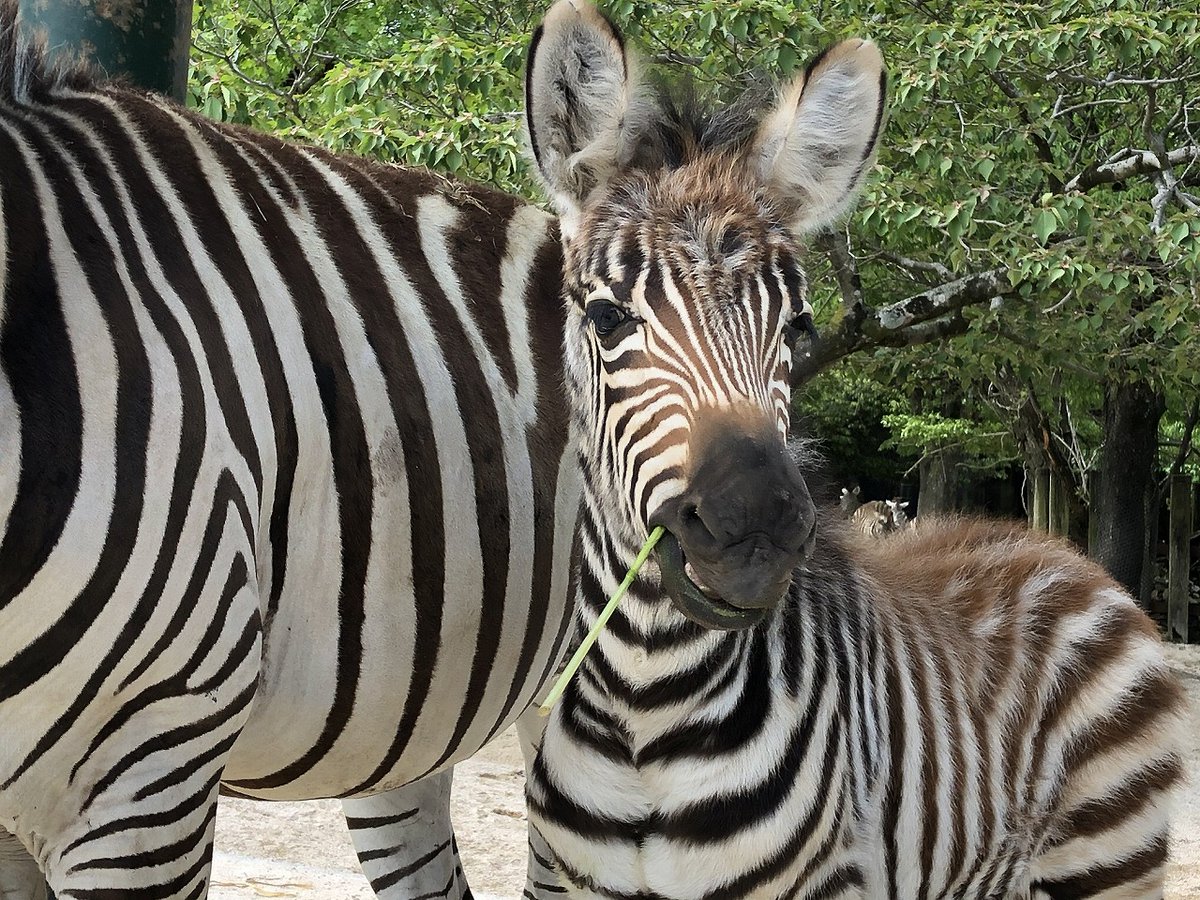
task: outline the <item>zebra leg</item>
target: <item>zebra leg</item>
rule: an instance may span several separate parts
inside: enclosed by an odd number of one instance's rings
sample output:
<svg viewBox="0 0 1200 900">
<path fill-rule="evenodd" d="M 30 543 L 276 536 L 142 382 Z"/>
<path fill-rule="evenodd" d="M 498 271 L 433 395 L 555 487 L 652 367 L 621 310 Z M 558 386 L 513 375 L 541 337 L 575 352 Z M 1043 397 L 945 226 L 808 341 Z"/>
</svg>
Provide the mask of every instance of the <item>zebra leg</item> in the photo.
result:
<svg viewBox="0 0 1200 900">
<path fill-rule="evenodd" d="M 564 897 L 566 893 L 553 867 L 552 855 L 540 833 L 531 824 L 527 826 L 528 836 L 528 857 L 527 880 L 523 896 L 524 900 L 551 900 Z M 530 707 L 517 721 L 517 731 L 524 760 L 527 779 L 539 749 L 545 726 L 545 719 L 540 716 L 536 705 Z"/>
<path fill-rule="evenodd" d="M 15 830 L 43 867 L 50 887 L 60 900 L 110 897 L 125 900 L 201 900 L 208 892 L 219 782 L 232 747 L 247 721 L 258 685 L 261 648 L 257 591 L 250 583 L 225 594 L 221 605 L 197 601 L 199 611 L 217 610 L 217 615 L 198 613 L 179 631 L 188 648 L 166 645 L 160 654 L 145 656 L 146 668 L 79 720 L 80 736 L 53 744 L 23 775 L 12 790 L 11 807 L 23 812 Z M 212 576 L 217 586 L 238 584 L 236 566 L 232 577 Z M 42 844 L 30 847 L 33 833 Z M 54 802 L 36 802 L 38 794 Z"/>
<path fill-rule="evenodd" d="M 44 877 L 34 858 L 14 835 L 0 828 L 0 900 L 47 900 L 48 892 Z"/>
<path fill-rule="evenodd" d="M 342 806 L 361 867 L 377 896 L 386 900 L 409 900 L 426 897 L 468 900 L 472 897 L 461 864 L 450 818 L 450 799 L 452 768 L 403 787 L 368 797 L 342 800 Z"/>
<path fill-rule="evenodd" d="M 1034 862 L 1035 879 L 1031 896 L 1051 900 L 1079 900 L 1102 897 L 1106 900 L 1161 900 L 1164 893 L 1164 880 L 1168 846 L 1168 831 L 1164 820 L 1143 834 L 1133 835 L 1118 828 L 1102 833 L 1075 837 L 1047 851 Z"/>
<path fill-rule="evenodd" d="M 170 768 L 170 763 L 138 773 L 140 777 L 125 790 L 115 788 L 112 803 L 69 804 L 76 809 L 86 808 L 86 813 L 77 812 L 79 825 L 57 835 L 45 861 L 48 888 L 39 886 L 29 898 L 76 900 L 103 896 L 120 897 L 124 900 L 199 900 L 207 895 L 210 872 L 217 797 L 216 783 L 225 760 L 190 768 L 173 759 L 178 768 Z M 39 893 L 52 888 L 53 893 Z"/>
</svg>

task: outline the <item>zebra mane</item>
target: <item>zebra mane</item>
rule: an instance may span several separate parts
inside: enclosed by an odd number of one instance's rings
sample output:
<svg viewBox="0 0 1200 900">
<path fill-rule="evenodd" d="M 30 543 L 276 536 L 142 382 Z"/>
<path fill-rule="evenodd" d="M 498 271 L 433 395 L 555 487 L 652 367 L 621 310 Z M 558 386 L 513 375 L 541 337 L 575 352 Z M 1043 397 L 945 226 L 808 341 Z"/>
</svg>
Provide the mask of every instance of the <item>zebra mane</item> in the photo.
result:
<svg viewBox="0 0 1200 900">
<path fill-rule="evenodd" d="M 31 97 L 47 94 L 62 86 L 81 90 L 95 85 L 97 79 L 94 69 L 83 61 L 67 59 L 50 59 L 43 36 L 30 34 L 21 22 L 17 0 L 0 0 L 0 102 L 24 101 Z"/>
<path fill-rule="evenodd" d="M 630 143 L 635 147 L 635 165 L 648 168 L 677 168 L 703 154 L 724 153 L 735 155 L 750 144 L 775 95 L 771 86 L 760 81 L 749 82 L 734 100 L 724 103 L 711 91 L 703 91 L 690 79 L 673 82 L 661 77 L 650 84 L 644 102 L 649 108 L 636 118 Z"/>
</svg>

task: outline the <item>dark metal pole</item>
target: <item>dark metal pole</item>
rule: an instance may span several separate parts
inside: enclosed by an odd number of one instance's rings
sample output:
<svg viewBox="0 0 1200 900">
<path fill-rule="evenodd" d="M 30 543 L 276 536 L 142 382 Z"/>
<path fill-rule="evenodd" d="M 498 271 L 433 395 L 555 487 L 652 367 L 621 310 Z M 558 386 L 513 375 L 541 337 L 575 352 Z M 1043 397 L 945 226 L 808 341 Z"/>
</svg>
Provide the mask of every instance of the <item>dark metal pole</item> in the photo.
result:
<svg viewBox="0 0 1200 900">
<path fill-rule="evenodd" d="M 83 2 L 79 0 L 19 0 L 22 23 L 30 32 L 43 34 L 52 55 L 64 54 L 88 60 L 108 75 L 124 75 L 137 86 L 168 95 L 182 102 L 185 95 L 192 14 L 192 0 L 110 0 L 106 2 Z"/>
</svg>

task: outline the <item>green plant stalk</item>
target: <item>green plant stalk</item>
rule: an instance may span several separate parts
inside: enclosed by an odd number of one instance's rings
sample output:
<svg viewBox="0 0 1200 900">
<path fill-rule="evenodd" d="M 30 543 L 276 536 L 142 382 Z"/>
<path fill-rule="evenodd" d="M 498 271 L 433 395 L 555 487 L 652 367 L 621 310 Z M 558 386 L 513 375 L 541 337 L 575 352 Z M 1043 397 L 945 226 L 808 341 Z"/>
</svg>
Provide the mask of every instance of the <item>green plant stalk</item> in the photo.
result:
<svg viewBox="0 0 1200 900">
<path fill-rule="evenodd" d="M 539 710 L 540 716 L 547 716 L 554 705 L 561 696 L 570 680 L 578 669 L 589 650 L 614 612 L 624 594 L 635 579 L 640 569 L 657 543 L 666 530 L 661 525 L 654 528 L 620 584 L 588 633 L 555 683 Z"/>
</svg>

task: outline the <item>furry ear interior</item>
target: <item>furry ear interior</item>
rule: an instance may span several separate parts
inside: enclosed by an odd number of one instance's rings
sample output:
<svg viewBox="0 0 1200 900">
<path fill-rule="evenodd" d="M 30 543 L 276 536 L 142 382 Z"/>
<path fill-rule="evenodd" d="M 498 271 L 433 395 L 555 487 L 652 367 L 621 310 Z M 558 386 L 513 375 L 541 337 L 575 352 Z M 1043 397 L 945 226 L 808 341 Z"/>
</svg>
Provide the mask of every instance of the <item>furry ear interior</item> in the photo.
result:
<svg viewBox="0 0 1200 900">
<path fill-rule="evenodd" d="M 526 121 L 531 151 L 540 174 L 548 188 L 562 220 L 563 233 L 569 236 L 576 226 L 586 197 L 614 173 L 620 162 L 622 128 L 630 103 L 630 63 L 619 31 L 586 0 L 559 0 L 548 12 L 532 37 L 526 71 Z"/>
<path fill-rule="evenodd" d="M 844 41 L 828 49 L 782 91 L 777 105 L 761 125 L 755 141 L 762 178 L 792 210 L 792 229 L 800 234 L 824 228 L 849 210 L 873 161 L 884 116 L 886 77 L 882 56 L 875 43 L 856 39 Z"/>
</svg>

